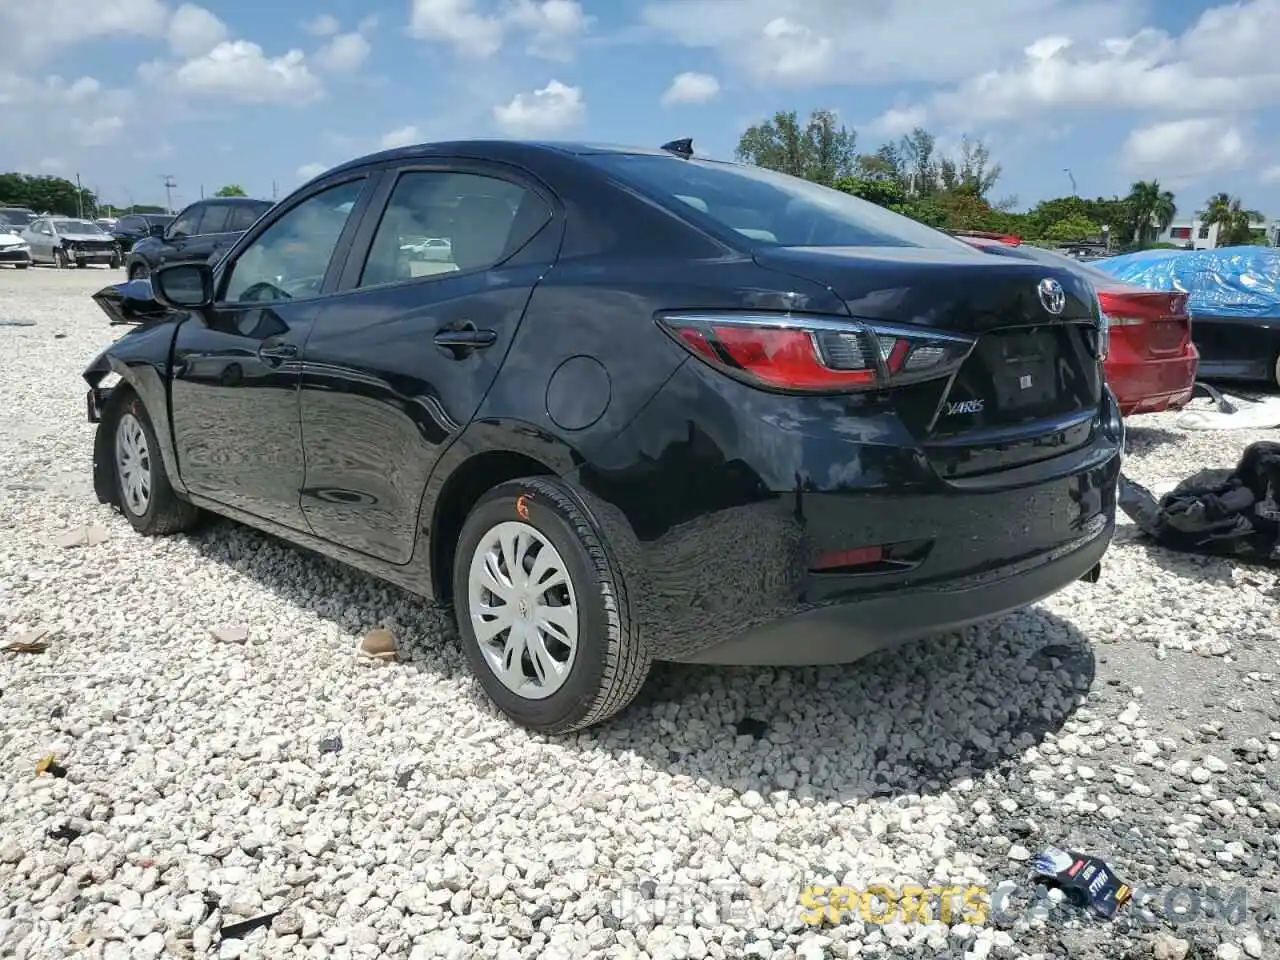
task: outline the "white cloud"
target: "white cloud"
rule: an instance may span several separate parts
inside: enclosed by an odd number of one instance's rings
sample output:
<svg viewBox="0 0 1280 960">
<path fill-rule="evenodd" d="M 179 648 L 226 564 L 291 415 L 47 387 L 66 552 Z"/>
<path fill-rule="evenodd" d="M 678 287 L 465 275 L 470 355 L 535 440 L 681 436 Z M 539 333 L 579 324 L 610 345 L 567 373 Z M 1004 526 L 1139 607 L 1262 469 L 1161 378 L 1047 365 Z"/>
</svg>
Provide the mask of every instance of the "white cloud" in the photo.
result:
<svg viewBox="0 0 1280 960">
<path fill-rule="evenodd" d="M 268 57 L 259 45 L 246 40 L 222 42 L 203 55 L 174 66 L 162 63 L 149 64 L 140 69 L 141 76 L 154 84 L 194 96 L 220 97 L 243 103 L 275 103 L 289 105 L 300 105 L 312 102 L 323 95 L 323 87 L 310 68 L 303 53 L 295 49 L 276 57 Z"/>
<path fill-rule="evenodd" d="M 517 94 L 509 103 L 497 105 L 493 108 L 493 118 L 504 131 L 515 136 L 542 136 L 558 132 L 581 122 L 585 117 L 586 111 L 581 88 L 566 85 L 553 78 L 544 88 Z"/>
<path fill-rule="evenodd" d="M 421 142 L 422 136 L 418 128 L 413 125 L 408 125 L 391 131 L 379 139 L 379 149 L 392 149 Z"/>
<path fill-rule="evenodd" d="M 38 4 L 11 2 L 0 3 L 0 36 L 5 40 L 5 58 L 12 63 L 38 63 L 57 50 L 97 38 L 126 37 L 159 37 L 164 35 L 171 15 L 162 0 L 114 0 L 98 3 L 86 3 L 81 0 L 41 0 Z"/>
<path fill-rule="evenodd" d="M 314 162 L 302 165 L 296 171 L 296 177 L 301 181 L 308 181 L 327 171 L 330 167 L 321 163 Z"/>
<path fill-rule="evenodd" d="M 319 14 L 305 25 L 304 29 L 311 35 L 321 37 L 330 36 L 339 32 L 341 23 L 331 14 Z"/>
<path fill-rule="evenodd" d="M 339 73 L 347 73 L 354 72 L 364 63 L 371 51 L 371 43 L 359 32 L 337 34 L 323 47 L 314 56 L 317 67 L 328 72 Z"/>
<path fill-rule="evenodd" d="M 675 76 L 660 100 L 665 105 L 706 102 L 717 96 L 720 91 L 720 84 L 716 77 L 710 74 L 694 72 L 684 72 Z"/>
<path fill-rule="evenodd" d="M 928 120 L 928 111 L 924 106 L 917 104 L 891 108 L 869 123 L 866 131 L 892 139 L 902 137 L 916 128 L 925 126 Z"/>
<path fill-rule="evenodd" d="M 19 169 L 38 166 L 50 156 L 52 145 L 60 153 L 69 147 L 94 148 L 108 146 L 119 140 L 126 127 L 125 118 L 138 116 L 136 99 L 130 91 L 106 88 L 96 78 L 85 76 L 70 82 L 55 74 L 38 80 L 0 71 L 0 142 L 6 146 L 6 162 Z"/>
<path fill-rule="evenodd" d="M 1239 169 L 1249 160 L 1252 148 L 1246 133 L 1233 119 L 1222 117 L 1206 117 L 1154 123 L 1131 132 L 1121 149 L 1121 161 L 1124 168 L 1136 176 L 1146 179 L 1156 178 L 1173 187 L 1226 171 Z"/>
<path fill-rule="evenodd" d="M 183 57 L 194 57 L 207 53 L 230 36 L 225 24 L 205 8 L 185 2 L 173 15 L 168 28 L 169 42 L 175 53 Z"/>
<path fill-rule="evenodd" d="M 646 24 L 689 47 L 709 49 L 748 78 L 764 86 L 840 83 L 876 85 L 906 81 L 955 82 L 971 74 L 974 64 L 999 64 L 1045 35 L 1116 35 L 1135 30 L 1147 5 L 1140 0 L 974 0 L 960 5 L 949 0 L 879 0 L 860 4 L 843 0 L 738 0 L 730 9 L 725 0 L 652 0 L 643 11 Z"/>
<path fill-rule="evenodd" d="M 1122 40 L 1106 40 L 1083 47 L 1056 36 L 1046 37 L 1025 49 L 1022 63 L 1010 68 L 989 71 L 938 97 L 935 106 L 943 115 L 970 120 L 997 121 L 1018 118 L 1049 107 L 1133 108 L 1155 110 L 1196 111 L 1248 107 L 1251 100 L 1280 96 L 1280 73 L 1249 75 L 1235 70 L 1231 61 L 1210 65 L 1197 64 L 1184 56 L 1185 46 L 1159 30 L 1146 29 Z"/>
<path fill-rule="evenodd" d="M 509 0 L 501 5 L 487 0 L 412 0 L 409 30 L 418 39 L 448 43 L 461 55 L 481 59 L 491 57 L 501 49 L 509 33 L 524 33 L 528 38 L 527 53 L 549 59 L 563 60 L 571 56 L 573 40 L 588 29 L 591 19 L 585 15 L 579 0 Z"/>
</svg>

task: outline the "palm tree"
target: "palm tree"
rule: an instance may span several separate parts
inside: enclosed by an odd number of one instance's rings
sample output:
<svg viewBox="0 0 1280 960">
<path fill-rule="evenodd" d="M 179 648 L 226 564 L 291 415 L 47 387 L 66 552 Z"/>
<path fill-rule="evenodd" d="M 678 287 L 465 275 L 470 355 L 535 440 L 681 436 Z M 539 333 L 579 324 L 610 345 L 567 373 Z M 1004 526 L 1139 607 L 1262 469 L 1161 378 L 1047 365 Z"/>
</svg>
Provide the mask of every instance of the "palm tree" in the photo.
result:
<svg viewBox="0 0 1280 960">
<path fill-rule="evenodd" d="M 1146 246 L 1160 233 L 1168 229 L 1177 213 L 1173 193 L 1167 190 L 1162 190 L 1157 180 L 1139 181 L 1132 184 L 1130 193 L 1126 199 L 1130 209 L 1135 238 L 1139 245 Z"/>
<path fill-rule="evenodd" d="M 1265 222 L 1264 216 L 1259 211 L 1243 209 L 1240 198 L 1233 198 L 1223 191 L 1210 198 L 1201 217 L 1202 224 L 1207 227 L 1218 226 L 1216 246 L 1228 246 L 1248 243 L 1252 238 L 1254 224 Z"/>
</svg>

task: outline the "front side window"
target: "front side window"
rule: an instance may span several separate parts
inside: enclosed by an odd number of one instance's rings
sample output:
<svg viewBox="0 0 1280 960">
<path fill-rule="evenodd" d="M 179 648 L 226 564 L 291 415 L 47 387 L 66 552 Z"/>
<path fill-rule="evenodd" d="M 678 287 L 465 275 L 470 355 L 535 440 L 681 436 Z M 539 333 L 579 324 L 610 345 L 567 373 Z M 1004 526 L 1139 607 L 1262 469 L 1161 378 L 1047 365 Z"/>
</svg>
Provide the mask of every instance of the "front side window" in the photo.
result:
<svg viewBox="0 0 1280 960">
<path fill-rule="evenodd" d="M 171 237 L 193 236 L 197 234 L 202 208 L 197 205 L 185 211 L 175 219 L 168 231 Z"/>
<path fill-rule="evenodd" d="M 361 179 L 334 186 L 314 195 L 286 212 L 271 224 L 242 252 L 231 266 L 225 285 L 224 301 L 230 303 L 293 299 L 316 295 L 319 291 L 330 260 L 351 211 L 366 182 Z"/>
<path fill-rule="evenodd" d="M 948 250 L 969 250 L 962 242 L 911 219 L 838 190 L 754 166 L 645 154 L 600 154 L 586 158 L 599 168 L 671 209 L 686 213 L 693 222 L 704 217 L 758 245 L 831 247 L 842 246 L 915 247 Z"/>
<path fill-rule="evenodd" d="M 445 273 L 481 269 L 496 264 L 523 246 L 550 219 L 551 211 L 537 195 L 517 183 L 478 174 L 437 171 L 411 171 L 400 175 L 371 245 L 359 283 L 361 287 L 404 281 Z"/>
</svg>

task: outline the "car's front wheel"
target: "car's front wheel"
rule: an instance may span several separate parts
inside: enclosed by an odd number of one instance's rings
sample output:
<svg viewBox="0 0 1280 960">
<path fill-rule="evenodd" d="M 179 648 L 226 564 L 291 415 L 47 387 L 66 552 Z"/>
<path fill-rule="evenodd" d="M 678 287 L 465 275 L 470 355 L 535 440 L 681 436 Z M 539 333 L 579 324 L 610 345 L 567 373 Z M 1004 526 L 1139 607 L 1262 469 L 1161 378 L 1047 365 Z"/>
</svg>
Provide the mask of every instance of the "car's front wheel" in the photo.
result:
<svg viewBox="0 0 1280 960">
<path fill-rule="evenodd" d="M 68 259 L 65 251 L 56 248 L 53 252 L 53 260 L 54 266 L 60 269 L 68 266 Z"/>
<path fill-rule="evenodd" d="M 150 273 L 149 269 L 145 263 L 135 263 L 129 267 L 128 277 L 131 280 L 145 279 L 149 277 Z"/>
<path fill-rule="evenodd" d="M 460 536 L 453 571 L 454 602 L 461 639 L 471 666 L 490 699 L 511 719 L 528 728 L 550 734 L 566 733 L 596 724 L 621 711 L 634 699 L 648 674 L 651 661 L 647 646 L 631 623 L 627 587 L 602 538 L 560 481 L 536 476 L 504 484 L 484 495 L 466 520 Z"/>
<path fill-rule="evenodd" d="M 169 481 L 152 424 L 141 399 L 131 392 L 120 405 L 111 421 L 111 447 L 118 506 L 135 530 L 146 535 L 164 535 L 184 531 L 194 526 L 199 516 L 198 509 L 177 497 Z"/>
</svg>

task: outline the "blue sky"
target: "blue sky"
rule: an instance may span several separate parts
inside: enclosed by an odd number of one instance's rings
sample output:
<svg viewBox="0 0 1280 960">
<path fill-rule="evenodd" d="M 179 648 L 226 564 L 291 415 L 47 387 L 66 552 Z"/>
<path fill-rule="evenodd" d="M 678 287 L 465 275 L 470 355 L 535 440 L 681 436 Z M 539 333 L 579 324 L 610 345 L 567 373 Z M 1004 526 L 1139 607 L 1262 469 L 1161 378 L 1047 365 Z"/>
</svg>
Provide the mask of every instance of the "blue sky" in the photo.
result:
<svg viewBox="0 0 1280 960">
<path fill-rule="evenodd" d="M 868 151 L 920 122 L 950 151 L 964 133 L 983 138 L 1006 171 L 994 194 L 1018 197 L 1021 207 L 1070 192 L 1069 168 L 1083 196 L 1122 194 L 1133 179 L 1156 177 L 1177 192 L 1180 210 L 1189 215 L 1212 191 L 1227 190 L 1270 216 L 1280 216 L 1280 0 L 967 0 L 335 0 L 317 5 L 296 0 L 210 0 L 202 5 L 154 0 L 44 0 L 0 5 L 0 169 L 75 176 L 112 202 L 164 202 L 163 175 L 176 178 L 175 207 L 233 181 L 259 197 L 283 196 L 320 169 L 391 144 L 458 137 L 541 136 L 656 145 L 677 136 L 692 136 L 700 153 L 729 157 L 744 127 L 781 109 L 834 108 Z"/>
</svg>

